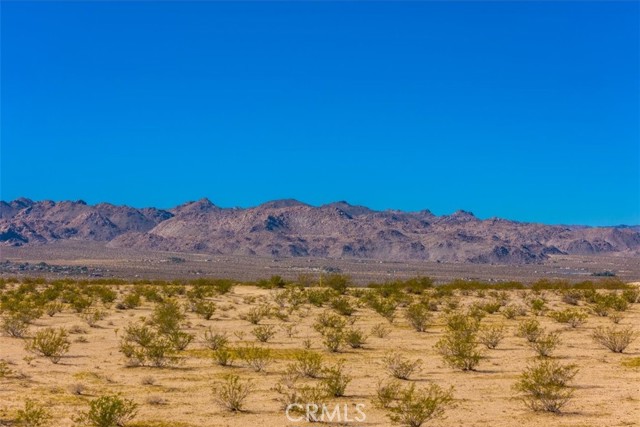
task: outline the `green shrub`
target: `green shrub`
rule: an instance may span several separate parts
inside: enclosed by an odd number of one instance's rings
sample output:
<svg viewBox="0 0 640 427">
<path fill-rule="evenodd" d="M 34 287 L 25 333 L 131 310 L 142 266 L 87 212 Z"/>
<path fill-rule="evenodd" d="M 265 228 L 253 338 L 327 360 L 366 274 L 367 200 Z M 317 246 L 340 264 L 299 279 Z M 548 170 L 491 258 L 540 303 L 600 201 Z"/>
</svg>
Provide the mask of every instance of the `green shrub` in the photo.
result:
<svg viewBox="0 0 640 427">
<path fill-rule="evenodd" d="M 92 306 L 94 302 L 93 298 L 78 293 L 70 294 L 70 297 L 67 301 L 76 313 L 80 313 Z"/>
<path fill-rule="evenodd" d="M 105 395 L 91 401 L 89 410 L 81 415 L 78 420 L 81 424 L 96 427 L 119 427 L 126 426 L 127 423 L 134 418 L 137 413 L 137 404 L 131 400 L 122 398 L 118 395 Z"/>
<path fill-rule="evenodd" d="M 98 309 L 94 309 L 88 308 L 78 315 L 79 317 L 85 321 L 90 327 L 97 327 L 97 323 L 102 320 L 106 318 L 107 314 L 105 311 Z"/>
<path fill-rule="evenodd" d="M 148 365 L 158 367 L 165 367 L 173 365 L 177 363 L 178 359 L 176 355 L 177 350 L 175 342 L 168 337 L 160 334 L 158 332 L 143 324 L 132 324 L 126 326 L 120 345 L 120 350 L 128 360 L 129 366 L 144 366 Z"/>
<path fill-rule="evenodd" d="M 176 351 L 180 351 L 185 350 L 188 345 L 192 342 L 195 337 L 189 333 L 177 330 L 174 330 L 167 334 L 164 334 L 163 337 L 166 337 Z"/>
<path fill-rule="evenodd" d="M 139 307 L 141 304 L 141 295 L 135 292 L 131 292 L 124 296 L 122 300 L 121 304 L 118 305 L 118 308 L 123 309 L 133 309 Z"/>
<path fill-rule="evenodd" d="M 323 368 L 322 363 L 323 359 L 321 354 L 308 350 L 304 350 L 294 355 L 294 362 L 288 365 L 288 372 L 301 376 L 311 378 L 316 378 L 320 377 Z"/>
<path fill-rule="evenodd" d="M 540 336 L 544 333 L 544 329 L 540 325 L 539 321 L 535 319 L 530 319 L 519 322 L 516 335 L 519 337 L 524 338 L 530 343 L 537 341 Z"/>
<path fill-rule="evenodd" d="M 479 322 L 472 317 L 465 314 L 457 313 L 452 313 L 446 317 L 446 330 L 444 335 L 435 345 L 436 351 L 442 356 L 445 363 L 454 368 L 464 370 L 474 370 L 483 357 L 481 352 L 477 348 L 477 334 L 479 327 Z"/>
<path fill-rule="evenodd" d="M 478 340 L 488 348 L 491 349 L 495 349 L 499 344 L 505 336 L 505 327 L 502 325 L 493 325 L 479 328 L 478 336 Z"/>
<path fill-rule="evenodd" d="M 213 357 L 215 362 L 219 365 L 224 367 L 228 366 L 232 366 L 233 362 L 236 357 L 236 353 L 232 350 L 226 346 L 224 346 L 217 349 L 213 352 Z"/>
<path fill-rule="evenodd" d="M 406 292 L 414 294 L 422 294 L 425 290 L 433 288 L 435 282 L 429 277 L 425 277 L 421 276 L 419 277 L 411 278 L 399 283 L 400 287 L 402 287 Z"/>
<path fill-rule="evenodd" d="M 185 320 L 185 315 L 181 306 L 175 299 L 169 299 L 159 303 L 158 303 L 154 309 L 150 320 L 152 325 L 157 329 L 160 334 L 168 334 L 181 328 L 181 324 Z"/>
<path fill-rule="evenodd" d="M 570 308 L 560 311 L 552 312 L 548 315 L 559 323 L 565 323 L 569 325 L 573 328 L 576 328 L 584 323 L 588 317 L 588 315 L 585 311 L 577 309 Z"/>
<path fill-rule="evenodd" d="M 306 294 L 309 303 L 317 307 L 321 307 L 329 302 L 336 293 L 330 289 L 309 289 Z"/>
<path fill-rule="evenodd" d="M 502 306 L 501 302 L 499 301 L 489 301 L 491 302 L 486 302 L 482 304 L 478 304 L 478 307 L 484 311 L 489 314 L 493 314 L 499 311 Z"/>
<path fill-rule="evenodd" d="M 391 331 L 391 329 L 380 322 L 379 324 L 374 325 L 371 329 L 371 333 L 375 336 L 379 338 L 383 339 L 387 337 Z"/>
<path fill-rule="evenodd" d="M 248 344 L 243 347 L 236 348 L 237 357 L 242 360 L 252 369 L 256 372 L 260 372 L 264 370 L 273 359 L 271 355 L 271 350 L 267 348 L 255 346 L 254 344 Z"/>
<path fill-rule="evenodd" d="M 546 306 L 546 302 L 544 299 L 540 298 L 536 298 L 530 301 L 530 307 L 533 314 L 539 316 L 539 315 L 543 315 L 546 310 L 547 310 Z"/>
<path fill-rule="evenodd" d="M 390 406 L 388 410 L 388 416 L 390 420 L 403 426 L 414 427 L 419 427 L 430 420 L 438 418 L 442 416 L 447 408 L 452 406 L 453 402 L 453 388 L 445 390 L 438 386 L 433 384 L 425 388 L 417 388 L 415 383 L 411 383 L 407 388 L 400 390 L 397 398 Z"/>
<path fill-rule="evenodd" d="M 408 321 L 413 328 L 418 332 L 424 332 L 428 325 L 431 318 L 431 314 L 428 308 L 422 304 L 418 303 L 416 304 L 411 304 L 407 309 L 405 315 Z"/>
<path fill-rule="evenodd" d="M 328 311 L 326 311 L 317 316 L 316 320 L 313 326 L 316 331 L 321 332 L 325 329 L 343 329 L 346 327 L 347 323 L 345 319 L 335 314 Z"/>
<path fill-rule="evenodd" d="M 66 330 L 62 328 L 58 329 L 51 328 L 47 328 L 37 332 L 33 338 L 27 343 L 26 348 L 29 351 L 47 358 L 52 362 L 56 364 L 59 362 L 63 355 L 68 352 L 70 345 L 68 338 L 68 334 Z"/>
<path fill-rule="evenodd" d="M 269 307 L 263 306 L 253 307 L 249 309 L 246 313 L 240 316 L 240 318 L 247 321 L 252 324 L 256 325 L 268 315 L 270 311 Z"/>
<path fill-rule="evenodd" d="M 624 328 L 608 327 L 610 328 L 597 327 L 592 335 L 593 340 L 615 353 L 621 353 L 637 338 L 637 333 L 630 327 Z"/>
<path fill-rule="evenodd" d="M 321 285 L 331 289 L 339 294 L 344 294 L 348 287 L 352 286 L 351 279 L 349 276 L 338 274 L 331 274 L 321 278 Z"/>
<path fill-rule="evenodd" d="M 51 317 L 52 317 L 56 314 L 61 313 L 64 307 L 64 306 L 61 302 L 57 301 L 52 301 L 48 303 L 46 303 L 44 308 L 47 315 Z"/>
<path fill-rule="evenodd" d="M 623 298 L 630 304 L 638 303 L 640 300 L 640 289 L 638 288 L 629 288 L 631 289 L 626 289 L 622 291 L 621 297 Z"/>
<path fill-rule="evenodd" d="M 513 304 L 507 305 L 509 306 L 504 307 L 502 311 L 501 312 L 506 319 L 514 319 L 518 316 L 526 316 L 526 308 L 523 307 L 518 305 Z"/>
<path fill-rule="evenodd" d="M 227 334 L 215 331 L 211 328 L 204 332 L 204 341 L 206 346 L 210 349 L 215 351 L 216 350 L 227 345 L 229 341 Z"/>
<path fill-rule="evenodd" d="M 466 331 L 468 332 L 449 330 L 435 345 L 436 351 L 441 355 L 446 363 L 453 368 L 465 371 L 470 370 L 474 370 L 483 357 L 482 352 L 477 349 L 476 335 L 475 332 Z"/>
<path fill-rule="evenodd" d="M 475 333 L 478 329 L 480 324 L 478 320 L 469 315 L 462 313 L 454 312 L 447 315 L 444 319 L 446 328 L 450 331 L 456 331 L 468 333 Z"/>
<path fill-rule="evenodd" d="M 329 312 L 324 312 L 318 316 L 314 325 L 314 329 L 322 335 L 323 339 L 323 343 L 328 350 L 332 352 L 338 352 L 345 339 L 345 329 L 347 324 L 344 318 Z"/>
<path fill-rule="evenodd" d="M 357 328 L 350 328 L 345 331 L 344 336 L 344 340 L 350 347 L 355 349 L 364 347 L 362 346 L 367 342 L 367 337 L 363 331 Z"/>
<path fill-rule="evenodd" d="M 352 305 L 347 297 L 339 296 L 331 300 L 330 304 L 331 308 L 341 315 L 346 316 L 351 316 L 355 312 L 355 308 Z"/>
<path fill-rule="evenodd" d="M 368 300 L 368 305 L 377 313 L 386 319 L 389 323 L 393 323 L 398 305 L 397 301 L 393 299 L 380 296 L 374 296 Z"/>
<path fill-rule="evenodd" d="M 343 329 L 328 328 L 321 331 L 323 338 L 323 343 L 326 348 L 331 352 L 339 352 L 341 347 L 345 340 L 345 333 Z"/>
<path fill-rule="evenodd" d="M 531 348 L 537 352 L 538 356 L 543 357 L 550 357 L 553 352 L 560 342 L 560 338 L 558 333 L 554 332 L 546 334 L 542 334 L 538 337 L 536 341 L 528 343 Z"/>
<path fill-rule="evenodd" d="M 215 312 L 216 308 L 216 304 L 211 301 L 197 301 L 194 306 L 194 312 L 202 318 L 208 321 L 212 317 Z"/>
<path fill-rule="evenodd" d="M 383 357 L 383 363 L 388 372 L 394 377 L 399 379 L 408 380 L 413 374 L 418 372 L 422 364 L 422 360 L 419 359 L 415 360 L 410 360 L 408 359 L 398 352 L 392 351 Z"/>
<path fill-rule="evenodd" d="M 519 393 L 519 397 L 527 407 L 535 411 L 544 411 L 556 413 L 560 412 L 561 408 L 565 406 L 573 396 L 573 390 L 566 384 L 574 377 L 577 372 L 575 365 L 561 365 L 555 361 L 542 359 L 529 366 L 520 376 L 519 380 L 513 386 L 514 390 Z"/>
<path fill-rule="evenodd" d="M 276 335 L 275 327 L 272 325 L 261 325 L 255 327 L 252 331 L 252 333 L 260 343 L 261 342 L 266 343 L 272 338 Z"/>
<path fill-rule="evenodd" d="M 41 427 L 48 424 L 51 417 L 50 413 L 42 406 L 33 401 L 28 399 L 25 402 L 24 408 L 17 411 L 17 418 L 16 416 L 17 425 L 27 427 Z"/>
<path fill-rule="evenodd" d="M 29 325 L 22 316 L 15 314 L 11 314 L 3 317 L 0 327 L 4 333 L 8 336 L 18 338 L 22 338 L 28 333 Z"/>
<path fill-rule="evenodd" d="M 305 410 L 306 405 L 321 407 L 327 397 L 327 387 L 323 384 L 314 386 L 306 385 L 298 385 L 299 378 L 297 374 L 289 372 L 282 377 L 272 389 L 280 395 L 276 400 L 280 402 L 282 409 L 287 409 L 293 413 L 300 414 L 307 417 L 307 421 L 312 422 L 318 421 L 318 419 L 313 413 L 307 414 Z"/>
<path fill-rule="evenodd" d="M 244 402 L 249 395 L 253 392 L 254 388 L 253 384 L 251 380 L 243 381 L 236 375 L 231 374 L 224 377 L 223 381 L 218 382 L 213 385 L 214 398 L 216 402 L 230 411 L 237 412 L 243 410 Z"/>
<path fill-rule="evenodd" d="M 323 370 L 322 384 L 326 391 L 327 395 L 335 397 L 343 397 L 347 386 L 351 381 L 352 377 L 345 373 L 343 368 L 345 363 L 341 361 L 336 364 Z"/>
<path fill-rule="evenodd" d="M 376 396 L 374 400 L 374 405 L 380 408 L 385 409 L 389 409 L 399 397 L 402 386 L 400 382 L 396 379 L 385 380 L 387 381 L 382 380 L 378 382 L 376 392 Z"/>
</svg>

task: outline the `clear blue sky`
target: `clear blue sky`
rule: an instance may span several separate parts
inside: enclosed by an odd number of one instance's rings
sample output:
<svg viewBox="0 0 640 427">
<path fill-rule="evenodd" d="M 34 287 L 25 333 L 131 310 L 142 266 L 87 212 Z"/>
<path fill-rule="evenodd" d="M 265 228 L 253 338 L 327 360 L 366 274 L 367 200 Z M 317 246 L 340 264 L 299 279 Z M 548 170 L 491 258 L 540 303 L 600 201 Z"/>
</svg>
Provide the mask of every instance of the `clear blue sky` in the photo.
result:
<svg viewBox="0 0 640 427">
<path fill-rule="evenodd" d="M 251 206 L 272 199 L 293 197 L 312 204 L 343 200 L 380 209 L 431 210 L 440 215 L 464 208 L 481 217 L 497 216 L 526 221 L 593 224 L 640 223 L 639 2 L 251 2 L 99 2 L 2 2 L 1 197 L 5 200 L 21 197 L 167 207 L 206 196 L 220 206 Z"/>
</svg>

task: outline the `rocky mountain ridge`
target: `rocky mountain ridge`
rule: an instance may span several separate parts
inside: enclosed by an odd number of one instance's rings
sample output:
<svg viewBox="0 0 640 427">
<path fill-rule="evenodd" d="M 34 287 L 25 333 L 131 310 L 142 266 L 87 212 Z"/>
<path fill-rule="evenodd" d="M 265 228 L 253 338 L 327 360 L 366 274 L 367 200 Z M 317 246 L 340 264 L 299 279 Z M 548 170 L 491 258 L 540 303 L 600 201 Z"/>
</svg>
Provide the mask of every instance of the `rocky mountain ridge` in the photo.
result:
<svg viewBox="0 0 640 427">
<path fill-rule="evenodd" d="M 470 212 L 458 211 L 450 215 L 436 216 L 427 210 L 412 212 L 394 210 L 378 211 L 341 201 L 316 207 L 291 199 L 271 201 L 252 208 L 222 208 L 205 199 L 186 203 L 168 210 L 153 208 L 139 209 L 105 203 L 89 205 L 82 201 L 36 201 L 23 198 L 8 202 L 0 201 L 0 246 L 15 246 L 45 244 L 62 240 L 86 240 L 104 242 L 107 246 L 169 251 L 276 257 L 294 257 L 361 258 L 385 260 L 420 260 L 452 262 L 518 264 L 542 262 L 553 254 L 606 255 L 627 254 L 640 256 L 640 226 L 605 227 L 557 226 L 512 221 L 498 218 L 478 219 Z"/>
</svg>

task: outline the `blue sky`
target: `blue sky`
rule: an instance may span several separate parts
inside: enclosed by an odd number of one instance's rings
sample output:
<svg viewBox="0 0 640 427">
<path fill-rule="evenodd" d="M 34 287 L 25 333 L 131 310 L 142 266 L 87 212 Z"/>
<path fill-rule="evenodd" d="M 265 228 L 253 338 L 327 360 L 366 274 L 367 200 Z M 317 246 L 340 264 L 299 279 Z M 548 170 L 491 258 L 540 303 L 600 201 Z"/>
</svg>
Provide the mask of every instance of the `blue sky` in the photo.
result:
<svg viewBox="0 0 640 427">
<path fill-rule="evenodd" d="M 2 2 L 1 77 L 1 197 L 5 200 L 21 197 L 167 207 L 206 196 L 219 206 L 251 206 L 276 198 L 296 198 L 314 205 L 340 200 L 380 209 L 431 210 L 439 215 L 466 208 L 480 217 L 498 216 L 530 222 L 598 224 L 640 224 L 640 177 L 639 2 L 548 2 L 48 2 Z"/>
</svg>

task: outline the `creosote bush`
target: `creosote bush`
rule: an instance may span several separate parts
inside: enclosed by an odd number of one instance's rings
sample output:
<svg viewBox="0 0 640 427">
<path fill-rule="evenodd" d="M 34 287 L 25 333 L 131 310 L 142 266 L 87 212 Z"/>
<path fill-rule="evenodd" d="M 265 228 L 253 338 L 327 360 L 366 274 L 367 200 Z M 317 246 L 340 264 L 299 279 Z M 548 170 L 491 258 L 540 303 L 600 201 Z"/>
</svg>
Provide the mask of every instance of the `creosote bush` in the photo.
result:
<svg viewBox="0 0 640 427">
<path fill-rule="evenodd" d="M 530 343 L 537 341 L 540 336 L 544 333 L 544 329 L 540 325 L 539 321 L 535 319 L 528 319 L 520 322 L 518 326 L 516 335 L 519 337 L 524 338 Z"/>
<path fill-rule="evenodd" d="M 390 334 L 391 330 L 390 328 L 381 323 L 378 323 L 371 328 L 371 333 L 378 338 L 384 339 L 385 338 Z"/>
<path fill-rule="evenodd" d="M 29 399 L 25 401 L 24 408 L 17 411 L 17 418 L 16 416 L 17 425 L 25 427 L 43 427 L 49 424 L 51 417 L 50 413 L 41 405 Z"/>
<path fill-rule="evenodd" d="M 602 327 L 597 327 L 591 336 L 596 343 L 600 344 L 615 353 L 621 353 L 636 339 L 637 334 L 631 327 L 623 328 L 610 327 L 606 328 Z"/>
<path fill-rule="evenodd" d="M 53 363 L 57 364 L 64 354 L 68 352 L 70 345 L 68 338 L 68 334 L 66 330 L 62 328 L 58 329 L 52 328 L 47 328 L 37 332 L 34 336 L 26 345 L 26 350 L 47 358 Z"/>
<path fill-rule="evenodd" d="M 347 322 L 340 316 L 329 312 L 321 313 L 314 324 L 314 329 L 322 335 L 323 339 L 323 343 L 328 350 L 332 352 L 338 352 L 345 341 L 345 337 Z"/>
<path fill-rule="evenodd" d="M 265 343 L 275 336 L 276 333 L 274 325 L 260 325 L 255 327 L 252 331 L 252 333 L 256 338 L 260 342 Z"/>
<path fill-rule="evenodd" d="M 413 374 L 418 372 L 422 364 L 422 360 L 419 359 L 415 360 L 410 360 L 398 352 L 392 351 L 383 358 L 383 363 L 388 372 L 394 377 L 399 379 L 408 380 Z"/>
<path fill-rule="evenodd" d="M 197 315 L 206 320 L 208 320 L 212 317 L 215 312 L 216 308 L 216 304 L 211 301 L 196 301 L 193 305 L 193 310 Z"/>
<path fill-rule="evenodd" d="M 254 384 L 250 380 L 242 381 L 238 375 L 229 374 L 225 376 L 223 380 L 215 383 L 213 387 L 214 400 L 229 411 L 236 412 L 242 411 L 244 407 L 244 402 L 254 389 Z"/>
<path fill-rule="evenodd" d="M 279 395 L 276 400 L 280 402 L 283 409 L 289 409 L 290 412 L 305 416 L 305 408 L 307 404 L 312 405 L 316 405 L 320 408 L 328 396 L 328 390 L 326 385 L 321 384 L 312 386 L 307 384 L 303 385 L 299 384 L 299 375 L 288 371 L 276 384 L 272 389 Z M 317 418 L 306 417 L 307 421 L 318 421 Z"/>
<path fill-rule="evenodd" d="M 444 361 L 453 368 L 465 371 L 474 370 L 483 357 L 482 353 L 477 347 L 477 333 L 479 326 L 479 322 L 470 316 L 459 313 L 453 313 L 446 318 L 446 330 L 444 335 L 435 345 L 436 351 L 442 356 Z"/>
<path fill-rule="evenodd" d="M 352 377 L 344 372 L 344 361 L 339 361 L 337 364 L 323 369 L 323 377 L 321 381 L 325 389 L 328 396 L 339 397 L 343 397 L 347 386 L 351 381 Z"/>
<path fill-rule="evenodd" d="M 105 395 L 91 401 L 89 410 L 81 415 L 77 420 L 82 425 L 97 427 L 120 427 L 124 426 L 136 416 L 138 404 L 129 399 L 125 399 L 118 395 Z"/>
<path fill-rule="evenodd" d="M 352 286 L 351 278 L 348 276 L 340 274 L 331 274 L 322 278 L 322 286 L 326 287 L 331 289 L 339 294 L 344 294 L 347 290 L 348 287 Z"/>
<path fill-rule="evenodd" d="M 323 362 L 323 358 L 321 354 L 308 350 L 302 350 L 294 356 L 294 362 L 288 365 L 288 372 L 301 376 L 311 378 L 317 378 L 321 375 L 323 367 L 322 362 Z"/>
<path fill-rule="evenodd" d="M 177 352 L 178 350 L 174 341 L 170 337 L 161 334 L 157 331 L 144 324 L 136 324 L 132 323 L 126 327 L 120 343 L 120 350 L 128 360 L 129 366 L 144 366 L 167 367 L 178 363 Z"/>
<path fill-rule="evenodd" d="M 57 301 L 52 301 L 46 304 L 45 305 L 45 312 L 46 312 L 48 316 L 52 317 L 56 314 L 61 313 L 64 307 L 64 306 L 61 302 Z"/>
<path fill-rule="evenodd" d="M 427 306 L 419 303 L 415 303 L 410 305 L 407 309 L 405 316 L 412 327 L 418 332 L 424 332 L 428 326 L 431 314 Z"/>
<path fill-rule="evenodd" d="M 207 347 L 212 350 L 216 350 L 227 345 L 229 341 L 226 333 L 218 332 L 210 328 L 204 332 L 204 342 Z"/>
<path fill-rule="evenodd" d="M 573 390 L 566 384 L 577 374 L 577 369 L 575 365 L 562 365 L 555 361 L 545 359 L 541 359 L 528 367 L 520 376 L 519 380 L 514 384 L 513 389 L 519 393 L 519 398 L 526 406 L 535 411 L 544 411 L 556 413 L 560 412 L 561 408 L 567 404 L 573 395 Z"/>
<path fill-rule="evenodd" d="M 22 316 L 15 314 L 10 314 L 2 318 L 2 322 L 0 323 L 0 327 L 5 335 L 16 338 L 23 338 L 28 332 L 29 326 L 28 322 L 24 320 Z"/>
<path fill-rule="evenodd" d="M 269 307 L 265 306 L 261 306 L 255 307 L 250 308 L 247 312 L 240 316 L 240 318 L 247 321 L 252 324 L 256 325 L 267 316 L 269 315 L 270 311 Z"/>
<path fill-rule="evenodd" d="M 213 358 L 216 363 L 221 366 L 225 367 L 232 366 L 235 359 L 237 355 L 236 352 L 225 345 L 225 346 L 220 347 L 213 351 Z"/>
<path fill-rule="evenodd" d="M 344 336 L 344 340 L 350 347 L 355 349 L 362 348 L 366 342 L 368 338 L 363 331 L 357 328 L 350 328 L 345 331 Z"/>
<path fill-rule="evenodd" d="M 495 349 L 499 344 L 505 336 L 505 327 L 502 325 L 492 325 L 488 326 L 480 327 L 478 334 L 478 341 L 485 345 L 488 349 Z"/>
<path fill-rule="evenodd" d="M 272 361 L 271 350 L 267 348 L 257 346 L 253 344 L 248 344 L 242 347 L 237 347 L 236 352 L 239 359 L 243 361 L 252 369 L 257 372 L 263 371 Z"/>
<path fill-rule="evenodd" d="M 453 405 L 453 388 L 447 389 L 443 389 L 435 384 L 422 388 L 418 388 L 414 382 L 405 388 L 396 391 L 397 395 L 388 404 L 388 416 L 390 420 L 403 426 L 412 427 L 419 427 L 431 420 L 441 417 L 447 409 Z"/>
<path fill-rule="evenodd" d="M 374 400 L 375 406 L 385 409 L 389 409 L 392 405 L 398 399 L 402 386 L 401 382 L 396 379 L 392 378 L 387 380 L 380 380 L 377 385 L 376 392 L 376 396 Z"/>
<path fill-rule="evenodd" d="M 559 323 L 565 323 L 569 325 L 573 328 L 576 328 L 584 323 L 588 317 L 588 313 L 582 310 L 573 308 L 569 308 L 561 311 L 552 312 L 548 315 Z"/>
<path fill-rule="evenodd" d="M 355 309 L 347 297 L 343 296 L 338 296 L 332 300 L 331 300 L 330 304 L 331 308 L 341 315 L 346 316 L 350 316 L 356 311 Z"/>
<path fill-rule="evenodd" d="M 550 357 L 552 353 L 560 343 L 560 335 L 556 332 L 550 332 L 552 333 L 543 334 L 538 337 L 536 341 L 527 343 L 540 357 Z"/>
</svg>

